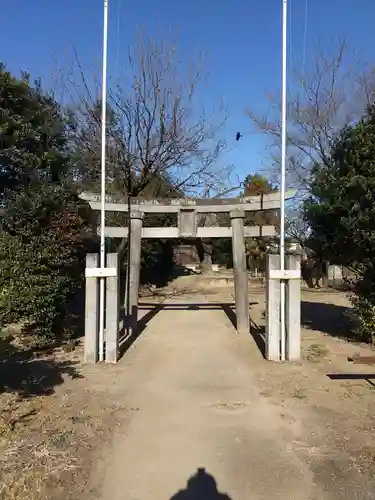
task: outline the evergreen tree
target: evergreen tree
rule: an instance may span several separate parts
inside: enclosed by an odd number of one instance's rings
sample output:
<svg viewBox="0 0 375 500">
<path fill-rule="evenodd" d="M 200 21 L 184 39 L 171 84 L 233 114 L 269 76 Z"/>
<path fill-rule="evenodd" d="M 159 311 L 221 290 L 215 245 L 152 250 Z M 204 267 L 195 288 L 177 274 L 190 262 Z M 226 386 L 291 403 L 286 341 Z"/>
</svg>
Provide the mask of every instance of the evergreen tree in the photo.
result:
<svg viewBox="0 0 375 500">
<path fill-rule="evenodd" d="M 305 216 L 312 230 L 311 238 L 314 243 L 331 262 L 348 266 L 355 270 L 357 277 L 355 284 L 353 301 L 360 321 L 359 329 L 362 339 L 372 340 L 375 329 L 375 265 L 374 261 L 375 249 L 375 105 L 369 107 L 366 114 L 356 125 L 345 127 L 332 149 L 329 160 L 324 164 L 316 164 L 312 172 L 311 195 L 305 204 Z"/>
<path fill-rule="evenodd" d="M 0 63 L 0 196 L 4 198 L 23 186 L 39 181 L 60 182 L 69 171 L 68 153 L 70 126 L 68 119 L 62 113 L 61 109 L 53 99 L 42 91 L 40 81 L 31 86 L 29 74 L 23 73 L 20 79 L 13 77 Z"/>
<path fill-rule="evenodd" d="M 0 227 L 0 316 L 2 323 L 25 320 L 37 327 L 38 332 L 53 338 L 62 325 L 61 321 L 67 314 L 67 306 L 81 286 L 84 275 L 84 256 L 86 252 L 86 237 L 89 233 L 89 208 L 80 200 L 69 182 L 70 170 L 70 125 L 59 106 L 48 95 L 43 92 L 39 83 L 32 85 L 28 76 L 24 73 L 19 80 L 5 70 L 4 66 L 0 66 L 0 173 L 1 179 L 0 194 L 3 211 Z"/>
</svg>

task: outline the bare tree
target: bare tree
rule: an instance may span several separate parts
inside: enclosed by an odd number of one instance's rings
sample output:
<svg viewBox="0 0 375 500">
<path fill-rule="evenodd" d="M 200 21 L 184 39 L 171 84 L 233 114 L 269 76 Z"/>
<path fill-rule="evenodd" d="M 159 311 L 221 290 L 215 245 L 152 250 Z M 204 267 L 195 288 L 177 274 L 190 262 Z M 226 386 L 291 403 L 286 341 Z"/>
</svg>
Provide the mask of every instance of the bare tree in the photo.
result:
<svg viewBox="0 0 375 500">
<path fill-rule="evenodd" d="M 154 190 L 147 189 L 156 177 L 170 186 L 171 193 L 196 194 L 208 189 L 212 192 L 221 192 L 231 187 L 233 167 L 219 163 L 219 157 L 227 145 L 219 137 L 226 120 L 225 110 L 219 102 L 217 115 L 207 116 L 204 110 L 196 109 L 194 95 L 202 78 L 200 66 L 189 66 L 185 71 L 178 59 L 175 47 L 167 47 L 148 38 L 140 36 L 135 54 L 129 54 L 125 80 L 118 86 L 110 85 L 108 108 L 108 190 L 118 194 L 137 196 Z M 83 185 L 90 187 L 97 183 L 100 173 L 100 100 L 90 92 L 84 71 L 76 58 L 81 78 L 79 84 L 75 80 L 70 82 L 78 101 L 76 136 L 79 154 L 77 161 L 77 176 Z"/>
<path fill-rule="evenodd" d="M 295 72 L 292 76 L 292 81 L 289 87 L 287 114 L 287 183 L 298 189 L 296 197 L 287 204 L 286 233 L 302 243 L 308 234 L 309 229 L 304 221 L 301 209 L 302 203 L 309 191 L 311 168 L 317 163 L 327 164 L 333 142 L 344 126 L 354 123 L 361 117 L 366 107 L 374 99 L 375 81 L 375 69 L 367 66 L 358 57 L 349 50 L 345 42 L 340 42 L 331 56 L 327 56 L 324 50 L 317 50 L 312 70 L 305 74 Z M 281 101 L 269 94 L 270 113 L 264 116 L 258 114 L 253 110 L 247 109 L 247 113 L 257 133 L 265 134 L 269 139 L 268 154 L 271 165 L 271 175 L 277 175 L 280 167 L 281 123 Z"/>
<path fill-rule="evenodd" d="M 374 98 L 375 80 L 375 73 L 373 68 L 366 67 L 359 58 L 349 52 L 345 42 L 341 42 L 332 56 L 328 56 L 321 50 L 317 52 L 312 70 L 305 74 L 295 73 L 289 90 L 287 115 L 288 125 L 288 182 L 304 192 L 308 189 L 311 169 L 315 162 L 327 163 L 331 146 L 341 129 L 361 117 L 366 106 Z M 281 130 L 280 113 L 281 105 L 279 100 L 271 95 L 269 98 L 271 113 L 263 117 L 248 108 L 247 113 L 257 131 L 269 137 L 270 154 L 273 167 L 278 171 L 280 154 Z"/>
<path fill-rule="evenodd" d="M 310 234 L 309 227 L 307 223 L 304 219 L 301 212 L 297 206 L 297 209 L 291 210 L 286 214 L 286 219 L 285 230 L 287 235 L 291 238 L 296 240 L 303 248 Z"/>
</svg>

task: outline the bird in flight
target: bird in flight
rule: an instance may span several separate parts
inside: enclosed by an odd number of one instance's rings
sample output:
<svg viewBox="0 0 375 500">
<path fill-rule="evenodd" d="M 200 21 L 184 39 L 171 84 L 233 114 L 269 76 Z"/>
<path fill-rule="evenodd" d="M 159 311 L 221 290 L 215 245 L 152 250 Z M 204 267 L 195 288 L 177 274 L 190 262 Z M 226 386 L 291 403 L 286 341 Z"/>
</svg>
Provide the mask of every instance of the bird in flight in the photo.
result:
<svg viewBox="0 0 375 500">
<path fill-rule="evenodd" d="M 240 132 L 237 132 L 236 135 L 236 141 L 239 141 L 240 138 L 242 138 L 242 136 Z"/>
</svg>

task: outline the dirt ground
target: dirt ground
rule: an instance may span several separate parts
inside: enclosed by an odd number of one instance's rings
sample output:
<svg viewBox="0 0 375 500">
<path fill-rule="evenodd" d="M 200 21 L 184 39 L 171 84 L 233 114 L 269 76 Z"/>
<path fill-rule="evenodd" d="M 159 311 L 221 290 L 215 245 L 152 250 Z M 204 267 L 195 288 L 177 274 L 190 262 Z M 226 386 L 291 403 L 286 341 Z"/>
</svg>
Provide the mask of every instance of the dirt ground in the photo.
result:
<svg viewBox="0 0 375 500">
<path fill-rule="evenodd" d="M 374 355 L 374 349 L 343 339 L 350 334 L 346 315 L 348 301 L 342 292 L 323 291 L 302 291 L 302 362 L 290 364 L 271 363 L 264 360 L 257 345 L 261 346 L 264 329 L 264 291 L 259 284 L 250 287 L 249 297 L 253 337 L 237 336 L 233 327 L 233 290 L 225 281 L 219 285 L 198 276 L 186 276 L 170 285 L 162 297 L 141 297 L 142 332 L 116 366 L 84 366 L 81 347 L 70 353 L 60 351 L 19 361 L 16 357 L 0 367 L 1 381 L 8 390 L 0 395 L 1 414 L 0 419 L 0 499 L 60 500 L 64 499 L 117 500 L 173 500 L 332 499 L 375 499 L 375 367 L 350 364 L 347 358 L 355 353 Z"/>
</svg>

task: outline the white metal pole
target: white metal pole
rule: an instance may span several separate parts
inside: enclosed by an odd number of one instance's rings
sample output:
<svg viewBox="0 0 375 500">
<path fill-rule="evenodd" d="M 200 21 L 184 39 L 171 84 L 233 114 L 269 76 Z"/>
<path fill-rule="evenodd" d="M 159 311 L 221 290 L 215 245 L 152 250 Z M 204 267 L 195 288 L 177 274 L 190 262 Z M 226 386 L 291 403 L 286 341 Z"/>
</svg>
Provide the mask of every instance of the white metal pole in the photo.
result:
<svg viewBox="0 0 375 500">
<path fill-rule="evenodd" d="M 282 98 L 281 123 L 282 127 L 281 144 L 281 170 L 280 193 L 280 256 L 281 270 L 284 271 L 285 267 L 285 188 L 286 166 L 287 122 L 286 124 L 287 114 L 287 0 L 283 0 L 282 29 Z M 281 361 L 285 360 L 286 335 L 285 314 L 285 281 L 281 279 L 280 294 L 280 341 L 281 345 L 280 348 Z"/>
<path fill-rule="evenodd" d="M 102 94 L 101 127 L 101 213 L 100 236 L 100 267 L 105 268 L 105 194 L 106 172 L 106 119 L 107 97 L 107 57 L 108 35 L 108 0 L 104 0 L 103 40 L 102 84 Z M 104 329 L 105 307 L 105 278 L 101 276 L 100 281 L 99 326 L 99 361 L 104 361 Z"/>
</svg>

